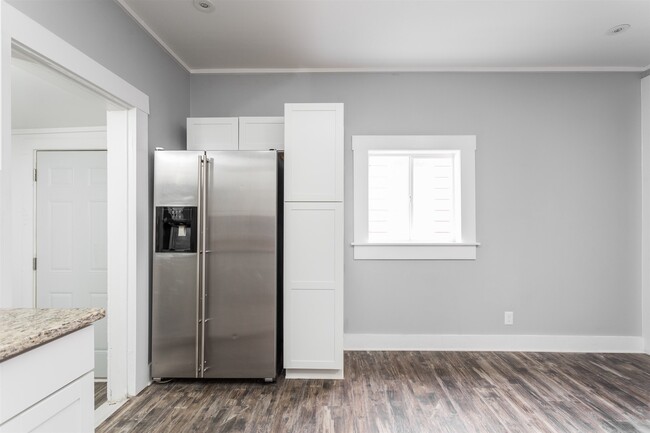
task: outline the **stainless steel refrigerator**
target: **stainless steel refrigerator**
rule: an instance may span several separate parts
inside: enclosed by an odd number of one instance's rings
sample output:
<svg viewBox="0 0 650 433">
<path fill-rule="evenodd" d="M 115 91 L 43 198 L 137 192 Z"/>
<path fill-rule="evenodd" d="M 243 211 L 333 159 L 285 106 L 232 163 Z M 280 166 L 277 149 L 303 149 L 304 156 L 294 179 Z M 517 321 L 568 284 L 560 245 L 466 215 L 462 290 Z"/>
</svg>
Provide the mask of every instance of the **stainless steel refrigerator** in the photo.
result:
<svg viewBox="0 0 650 433">
<path fill-rule="evenodd" d="M 282 239 L 282 153 L 274 151 L 156 151 L 154 159 L 154 237 L 152 315 L 152 377 L 157 378 L 259 378 L 274 381 L 280 364 L 280 315 Z"/>
</svg>

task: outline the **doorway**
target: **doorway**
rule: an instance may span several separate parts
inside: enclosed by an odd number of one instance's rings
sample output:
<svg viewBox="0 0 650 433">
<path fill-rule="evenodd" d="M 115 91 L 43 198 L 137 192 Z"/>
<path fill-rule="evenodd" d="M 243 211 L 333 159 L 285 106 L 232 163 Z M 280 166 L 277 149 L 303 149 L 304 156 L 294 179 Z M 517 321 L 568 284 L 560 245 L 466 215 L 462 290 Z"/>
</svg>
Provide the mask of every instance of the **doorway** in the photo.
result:
<svg viewBox="0 0 650 433">
<path fill-rule="evenodd" d="M 108 308 L 107 245 L 107 143 L 106 131 L 107 110 L 115 108 L 113 104 L 94 92 L 18 49 L 13 49 L 11 70 L 12 94 L 12 166 L 15 170 L 12 182 L 14 205 L 14 221 L 19 221 L 14 240 L 19 246 L 15 260 L 23 306 L 42 308 Z M 96 407 L 108 400 L 108 342 L 107 327 L 108 317 L 94 323 Z"/>
<path fill-rule="evenodd" d="M 0 220 L 0 307 L 34 307 L 33 273 L 31 259 L 26 273 L 17 263 L 19 250 L 35 250 L 35 245 L 17 236 L 17 226 L 34 219 L 16 215 L 16 209 L 33 197 L 33 190 L 24 195 L 16 192 L 16 178 L 26 175 L 31 182 L 31 170 L 21 171 L 14 163 L 16 134 L 32 134 L 34 139 L 40 132 L 12 130 L 12 92 L 11 55 L 13 50 L 18 50 L 30 56 L 39 63 L 69 79 L 105 101 L 103 110 L 107 181 L 107 302 L 109 314 L 107 320 L 109 353 L 107 370 L 109 403 L 122 401 L 129 396 L 138 394 L 150 381 L 148 355 L 148 262 L 149 248 L 148 235 L 150 223 L 148 216 L 150 200 L 148 186 L 148 123 L 149 101 L 146 95 L 121 78 L 5 2 L 0 3 L 2 30 L 0 37 L 0 136 Z M 70 149 L 68 141 L 60 140 L 50 150 Z M 60 134 L 56 126 L 50 126 L 48 133 Z M 97 132 L 82 127 L 72 132 Z M 117 409 L 118 405 L 113 405 L 104 416 Z M 74 106 L 69 105 L 58 114 L 63 114 Z M 22 260 L 20 266 L 28 266 Z"/>
</svg>

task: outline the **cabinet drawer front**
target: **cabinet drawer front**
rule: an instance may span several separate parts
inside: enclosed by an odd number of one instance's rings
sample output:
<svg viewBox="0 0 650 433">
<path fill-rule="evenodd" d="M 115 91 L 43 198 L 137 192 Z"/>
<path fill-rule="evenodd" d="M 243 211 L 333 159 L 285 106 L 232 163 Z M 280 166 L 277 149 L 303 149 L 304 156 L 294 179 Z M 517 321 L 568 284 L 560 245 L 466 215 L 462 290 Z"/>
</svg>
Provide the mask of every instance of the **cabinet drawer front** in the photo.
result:
<svg viewBox="0 0 650 433">
<path fill-rule="evenodd" d="M 36 432 L 59 433 L 89 433 L 94 431 L 94 410 L 93 373 L 87 374 L 41 401 L 0 426 L 0 433 L 27 433 Z"/>
<path fill-rule="evenodd" d="M 0 423 L 3 423 L 49 395 L 64 387 L 78 378 L 93 370 L 94 364 L 94 334 L 92 325 L 87 327 L 0 363 Z"/>
</svg>

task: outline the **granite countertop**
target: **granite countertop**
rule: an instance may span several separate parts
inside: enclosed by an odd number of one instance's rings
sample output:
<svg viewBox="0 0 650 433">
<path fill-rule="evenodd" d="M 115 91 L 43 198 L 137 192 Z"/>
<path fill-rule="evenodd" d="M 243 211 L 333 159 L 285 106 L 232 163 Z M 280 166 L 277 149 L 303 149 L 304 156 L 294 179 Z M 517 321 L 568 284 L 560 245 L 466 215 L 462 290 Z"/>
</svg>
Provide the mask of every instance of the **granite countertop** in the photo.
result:
<svg viewBox="0 0 650 433">
<path fill-rule="evenodd" d="M 0 362 L 20 354 L 41 345 L 85 327 L 105 317 L 105 310 L 100 308 L 43 309 L 16 308 L 18 309 L 0 309 Z"/>
</svg>

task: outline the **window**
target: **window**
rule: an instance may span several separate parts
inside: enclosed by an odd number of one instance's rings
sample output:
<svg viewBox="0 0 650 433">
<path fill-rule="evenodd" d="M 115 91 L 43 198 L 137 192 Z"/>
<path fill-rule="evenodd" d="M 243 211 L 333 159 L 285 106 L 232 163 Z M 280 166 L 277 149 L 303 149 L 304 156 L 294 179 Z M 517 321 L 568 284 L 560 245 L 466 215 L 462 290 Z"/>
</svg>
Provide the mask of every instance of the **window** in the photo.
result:
<svg viewBox="0 0 650 433">
<path fill-rule="evenodd" d="M 353 136 L 354 165 L 355 218 L 354 249 L 355 259 L 474 259 L 476 255 L 475 222 L 474 164 L 475 136 Z"/>
<path fill-rule="evenodd" d="M 368 151 L 368 242 L 457 242 L 460 238 L 460 214 L 459 155 L 457 151 L 424 151 L 418 152 Z"/>
</svg>

